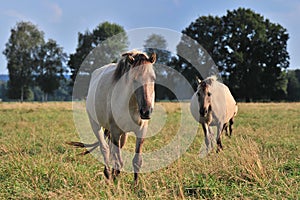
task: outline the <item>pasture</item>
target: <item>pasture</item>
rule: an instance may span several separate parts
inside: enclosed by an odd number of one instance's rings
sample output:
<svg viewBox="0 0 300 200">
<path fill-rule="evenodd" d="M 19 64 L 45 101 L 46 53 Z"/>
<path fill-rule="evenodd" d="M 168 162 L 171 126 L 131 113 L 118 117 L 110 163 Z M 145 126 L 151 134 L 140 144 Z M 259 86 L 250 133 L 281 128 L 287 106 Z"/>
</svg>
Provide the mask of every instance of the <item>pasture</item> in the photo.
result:
<svg viewBox="0 0 300 200">
<path fill-rule="evenodd" d="M 300 103 L 240 103 L 238 114 L 235 121 L 232 139 L 222 135 L 224 150 L 218 154 L 214 152 L 204 158 L 199 159 L 199 151 L 203 141 L 203 135 L 202 128 L 199 128 L 197 135 L 187 152 L 169 166 L 154 172 L 141 174 L 138 188 L 133 188 L 133 175 L 122 172 L 116 181 L 108 183 L 103 174 L 104 165 L 96 160 L 92 155 L 78 156 L 82 149 L 76 149 L 66 145 L 65 141 L 80 141 L 73 120 L 72 103 L 65 103 L 52 102 L 48 103 L 0 103 L 0 199 L 127 199 L 268 199 L 300 199 Z M 144 145 L 145 151 L 154 149 L 171 139 L 180 115 L 180 109 L 176 103 L 157 103 L 166 108 L 168 114 L 165 127 L 154 137 L 147 138 Z M 133 148 L 135 139 L 129 136 L 126 148 Z"/>
</svg>

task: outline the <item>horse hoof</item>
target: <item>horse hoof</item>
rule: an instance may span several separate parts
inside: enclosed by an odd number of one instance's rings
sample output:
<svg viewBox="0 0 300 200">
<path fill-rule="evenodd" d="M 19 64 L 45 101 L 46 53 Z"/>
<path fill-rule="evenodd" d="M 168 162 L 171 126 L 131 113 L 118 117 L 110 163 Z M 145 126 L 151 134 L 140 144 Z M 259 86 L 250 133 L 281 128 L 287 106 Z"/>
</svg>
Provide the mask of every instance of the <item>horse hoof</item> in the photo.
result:
<svg viewBox="0 0 300 200">
<path fill-rule="evenodd" d="M 117 170 L 113 169 L 112 174 L 114 178 L 114 179 L 120 174 L 120 170 Z"/>
<path fill-rule="evenodd" d="M 105 167 L 104 172 L 104 174 L 107 179 L 110 179 L 110 175 L 109 170 L 108 171 Z"/>
</svg>

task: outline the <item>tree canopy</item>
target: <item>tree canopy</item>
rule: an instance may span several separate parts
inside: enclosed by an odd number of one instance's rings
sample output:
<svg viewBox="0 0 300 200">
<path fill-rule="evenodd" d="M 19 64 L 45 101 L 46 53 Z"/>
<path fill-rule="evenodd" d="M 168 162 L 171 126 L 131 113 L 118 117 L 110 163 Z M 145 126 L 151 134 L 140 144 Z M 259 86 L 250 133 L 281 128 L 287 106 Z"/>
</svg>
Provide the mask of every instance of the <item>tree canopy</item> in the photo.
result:
<svg viewBox="0 0 300 200">
<path fill-rule="evenodd" d="M 8 91 L 8 97 L 12 99 L 19 99 L 22 101 L 28 98 L 30 94 L 29 89 L 30 84 L 33 82 L 33 73 L 35 64 L 36 64 L 35 59 L 38 52 L 39 46 L 44 43 L 44 33 L 37 28 L 36 26 L 29 22 L 19 22 L 15 27 L 11 29 L 11 34 L 9 40 L 6 44 L 6 48 L 3 52 L 7 59 L 7 66 L 9 74 Z"/>
<path fill-rule="evenodd" d="M 72 73 L 71 77 L 73 82 L 74 83 L 79 70 L 84 74 L 89 74 L 96 68 L 112 62 L 117 60 L 121 53 L 125 51 L 128 45 L 128 39 L 126 35 L 125 30 L 120 25 L 113 23 L 105 22 L 100 24 L 93 30 L 91 32 L 88 30 L 84 33 L 78 33 L 78 42 L 75 54 L 70 54 L 70 58 L 68 64 L 70 68 Z M 85 66 L 81 68 L 81 66 Z"/>
<path fill-rule="evenodd" d="M 261 15 L 249 9 L 239 8 L 228 12 L 223 16 L 200 16 L 187 27 L 182 30 L 183 35 L 177 46 L 177 55 L 174 55 L 167 50 L 167 40 L 160 34 L 151 34 L 144 42 L 144 50 L 149 54 L 153 52 L 157 53 L 156 71 L 159 82 L 156 86 L 156 99 L 176 99 L 176 95 L 172 91 L 184 90 L 186 81 L 178 80 L 176 74 L 184 77 L 196 89 L 196 77 L 203 78 L 213 74 L 219 76 L 229 87 L 236 99 L 242 101 L 281 100 L 300 101 L 300 76 L 299 70 L 287 70 L 289 66 L 289 54 L 287 50 L 287 43 L 289 36 L 286 29 L 279 24 L 272 22 Z M 19 22 L 11 30 L 11 34 L 3 52 L 6 57 L 9 76 L 8 84 L 4 80 L 0 84 L 0 98 L 9 99 L 31 100 L 32 99 L 47 100 L 47 96 L 52 94 L 61 95 L 61 99 L 70 99 L 72 87 L 77 89 L 73 91 L 73 97 L 84 98 L 86 95 L 91 73 L 97 68 L 112 62 L 116 62 L 121 54 L 127 50 L 129 42 L 124 28 L 118 24 L 106 22 L 101 23 L 92 30 L 78 33 L 78 41 L 75 53 L 68 55 L 64 52 L 62 47 L 54 40 L 50 39 L 46 42 L 44 38 L 44 32 L 39 30 L 37 26 L 29 22 Z M 184 99 L 188 98 L 188 93 L 179 92 Z M 72 79 L 65 81 L 65 77 Z M 168 88 L 163 86 L 167 82 Z M 56 99 L 53 96 L 49 99 Z"/>
<path fill-rule="evenodd" d="M 287 51 L 287 41 L 289 37 L 286 29 L 278 24 L 272 23 L 267 19 L 249 9 L 239 8 L 239 9 L 227 12 L 226 16 L 220 17 L 207 16 L 200 17 L 190 24 L 187 28 L 182 32 L 199 43 L 212 57 L 218 67 L 224 81 L 230 88 L 236 97 L 240 99 L 250 100 L 263 99 L 275 99 L 284 97 L 286 94 L 286 69 L 289 65 L 289 55 Z"/>
<path fill-rule="evenodd" d="M 49 39 L 49 41 L 41 46 L 39 51 L 37 55 L 36 62 L 38 63 L 35 70 L 35 79 L 37 84 L 44 93 L 45 94 L 44 99 L 46 102 L 48 94 L 53 94 L 54 91 L 60 87 L 61 82 L 59 81 L 64 80 L 65 80 L 65 76 L 64 76 L 67 71 L 67 70 L 64 63 L 65 62 L 67 58 L 67 54 L 63 52 L 63 48 L 58 45 L 53 39 Z"/>
<path fill-rule="evenodd" d="M 45 44 L 44 33 L 37 28 L 38 27 L 29 22 L 19 22 L 11 31 L 11 35 L 8 42 L 6 43 L 6 47 L 3 53 L 6 57 L 8 62 L 7 67 L 9 72 L 8 93 L 8 97 L 12 99 L 28 100 L 32 99 L 34 94 L 30 88 L 37 86 L 46 94 L 52 94 L 55 90 L 59 88 L 61 79 L 63 79 L 66 70 L 63 63 L 67 60 L 67 54 L 63 52 L 63 48 L 58 45 L 54 39 L 50 39 Z"/>
<path fill-rule="evenodd" d="M 86 97 L 88 89 L 91 73 L 96 69 L 112 62 L 116 62 L 122 53 L 127 49 L 128 43 L 128 39 L 125 30 L 121 26 L 114 23 L 105 22 L 98 25 L 92 32 L 86 31 L 84 34 L 80 33 L 78 35 L 78 45 L 75 53 L 70 55 L 70 58 L 68 64 L 71 70 L 71 74 L 72 84 L 74 88 L 73 93 L 73 98 L 80 99 Z"/>
</svg>

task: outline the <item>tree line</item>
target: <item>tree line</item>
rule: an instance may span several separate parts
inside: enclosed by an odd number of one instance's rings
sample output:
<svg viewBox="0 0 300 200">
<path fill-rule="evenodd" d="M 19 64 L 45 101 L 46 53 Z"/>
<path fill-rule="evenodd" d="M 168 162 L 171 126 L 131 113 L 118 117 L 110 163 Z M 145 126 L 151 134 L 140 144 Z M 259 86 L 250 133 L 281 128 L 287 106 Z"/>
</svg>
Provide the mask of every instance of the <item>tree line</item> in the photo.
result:
<svg viewBox="0 0 300 200">
<path fill-rule="evenodd" d="M 286 29 L 279 24 L 274 23 L 249 9 L 240 8 L 232 11 L 227 11 L 227 14 L 221 17 L 215 16 L 202 16 L 198 18 L 182 31 L 183 35 L 177 47 L 176 57 L 166 50 L 167 43 L 163 36 L 155 34 L 149 36 L 144 45 L 145 51 L 157 53 L 157 65 L 166 65 L 182 74 L 195 88 L 196 84 L 196 76 L 204 78 L 203 76 L 206 72 L 200 73 L 195 69 L 195 65 L 205 66 L 213 60 L 218 73 L 229 87 L 236 98 L 242 101 L 268 101 L 279 100 L 300 101 L 300 70 L 288 70 L 289 64 L 289 55 L 287 49 L 287 43 L 289 36 Z M 91 73 L 96 68 L 112 62 L 116 62 L 121 53 L 127 50 L 129 42 L 124 28 L 118 24 L 106 22 L 101 23 L 91 31 L 87 30 L 83 33 L 78 33 L 77 47 L 75 53 L 67 55 L 56 41 L 52 39 L 45 41 L 43 32 L 30 22 L 19 22 L 11 30 L 11 34 L 3 53 L 6 57 L 9 76 L 8 84 L 0 83 L 0 98 L 7 99 L 32 100 L 70 100 L 73 86 L 81 87 L 86 92 Z M 167 88 L 156 85 L 156 99 L 176 99 L 175 95 Z M 162 71 L 157 66 L 157 74 L 163 78 L 172 80 L 172 72 Z M 190 52 L 186 58 L 181 57 L 181 52 Z M 100 43 L 103 48 L 97 51 L 93 51 Z M 76 80 L 86 84 L 76 85 Z M 205 57 L 203 52 L 207 53 L 211 58 Z M 78 98 L 84 98 L 84 95 Z"/>
</svg>

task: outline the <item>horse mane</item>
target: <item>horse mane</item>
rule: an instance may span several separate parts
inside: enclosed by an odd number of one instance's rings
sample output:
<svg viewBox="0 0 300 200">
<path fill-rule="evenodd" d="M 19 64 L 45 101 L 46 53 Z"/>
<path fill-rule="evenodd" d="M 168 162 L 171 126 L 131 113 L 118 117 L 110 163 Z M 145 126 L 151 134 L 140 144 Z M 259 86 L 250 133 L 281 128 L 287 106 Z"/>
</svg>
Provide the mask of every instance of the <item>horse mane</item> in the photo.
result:
<svg viewBox="0 0 300 200">
<path fill-rule="evenodd" d="M 117 64 L 116 71 L 115 69 L 114 76 L 114 80 L 118 80 L 126 73 L 132 68 L 137 66 L 145 64 L 150 63 L 149 58 L 146 53 L 137 50 L 134 50 L 130 51 L 123 53 L 121 58 Z"/>
</svg>

